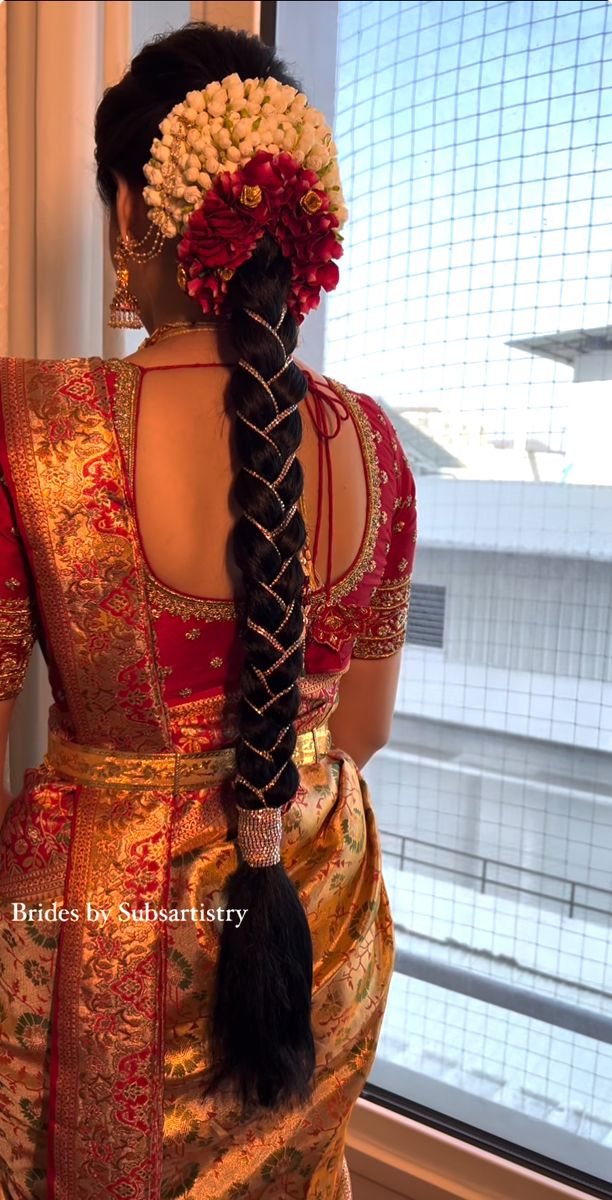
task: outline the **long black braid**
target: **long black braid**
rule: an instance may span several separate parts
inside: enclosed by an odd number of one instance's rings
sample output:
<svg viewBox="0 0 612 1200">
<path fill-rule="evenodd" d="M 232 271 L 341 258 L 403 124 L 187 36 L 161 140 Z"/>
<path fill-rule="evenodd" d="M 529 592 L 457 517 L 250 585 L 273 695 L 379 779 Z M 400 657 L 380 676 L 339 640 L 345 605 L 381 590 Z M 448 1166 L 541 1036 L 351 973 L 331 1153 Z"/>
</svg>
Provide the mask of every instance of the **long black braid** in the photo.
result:
<svg viewBox="0 0 612 1200">
<path fill-rule="evenodd" d="M 291 267 L 271 238 L 265 234 L 251 259 L 237 271 L 229 287 L 232 335 L 241 359 L 232 376 L 228 397 L 235 417 L 235 438 L 240 467 L 234 487 L 243 513 L 234 530 L 235 557 L 243 576 L 244 602 L 241 631 L 245 654 L 241 680 L 236 796 L 241 807 L 284 806 L 294 798 L 300 777 L 292 757 L 296 741 L 295 722 L 300 702 L 298 681 L 303 665 L 303 570 L 299 554 L 305 543 L 305 525 L 298 507 L 303 488 L 303 472 L 296 454 L 303 434 L 299 406 L 307 391 L 306 375 L 293 363 L 286 364 L 297 343 L 297 324 L 285 307 Z M 213 1024 L 213 1043 L 218 1075 L 235 1078 L 245 1099 L 255 1097 L 265 1106 L 306 1097 L 316 1057 L 310 1023 L 312 980 L 312 943 L 302 904 L 282 865 L 253 869 L 244 862 L 229 882 L 226 905 L 250 910 L 240 929 L 223 927 Z"/>
</svg>

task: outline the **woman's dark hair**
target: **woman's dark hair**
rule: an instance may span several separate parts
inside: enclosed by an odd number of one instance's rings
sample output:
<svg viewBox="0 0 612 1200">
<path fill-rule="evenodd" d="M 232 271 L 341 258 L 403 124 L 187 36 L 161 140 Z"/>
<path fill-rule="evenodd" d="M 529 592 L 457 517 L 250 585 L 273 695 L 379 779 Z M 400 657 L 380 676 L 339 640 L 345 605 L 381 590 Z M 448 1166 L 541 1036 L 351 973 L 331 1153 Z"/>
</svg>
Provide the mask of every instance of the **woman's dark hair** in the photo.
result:
<svg viewBox="0 0 612 1200">
<path fill-rule="evenodd" d="M 270 806 L 284 806 L 294 798 L 300 778 L 293 757 L 300 696 L 298 680 L 303 668 L 303 567 L 299 556 L 305 542 L 305 524 L 297 506 L 303 490 L 302 469 L 296 455 L 303 434 L 299 406 L 307 391 L 307 379 L 293 362 L 272 385 L 273 398 L 256 376 L 269 381 L 279 372 L 297 344 L 297 323 L 285 308 L 291 277 L 291 265 L 268 234 L 261 238 L 250 260 L 235 272 L 228 289 L 230 328 L 239 357 L 252 366 L 255 374 L 238 365 L 232 374 L 228 397 L 235 422 L 234 429 L 239 468 L 234 488 L 242 513 L 233 532 L 236 561 L 242 572 L 243 593 L 239 628 L 244 650 L 239 717 L 236 800 L 244 808 L 262 808 L 256 788 Z M 232 1082 L 244 1102 L 255 1102 L 271 1108 L 306 1100 L 311 1089 L 316 1056 L 311 1023 L 313 956 L 309 926 L 297 891 L 281 864 L 255 869 L 242 860 L 226 886 L 226 907 L 249 909 L 240 929 L 224 922 L 210 1030 L 211 1060 L 207 1078 L 209 1088 L 223 1081 Z M 189 93 L 235 72 L 243 79 L 271 77 L 300 89 L 272 49 L 253 36 L 198 22 L 145 45 L 121 81 L 105 92 L 96 116 L 97 185 L 104 202 L 111 208 L 116 196 L 115 172 L 136 190 L 145 186 L 143 168 L 162 119 Z M 278 338 L 252 316 L 250 311 L 278 331 Z"/>
</svg>

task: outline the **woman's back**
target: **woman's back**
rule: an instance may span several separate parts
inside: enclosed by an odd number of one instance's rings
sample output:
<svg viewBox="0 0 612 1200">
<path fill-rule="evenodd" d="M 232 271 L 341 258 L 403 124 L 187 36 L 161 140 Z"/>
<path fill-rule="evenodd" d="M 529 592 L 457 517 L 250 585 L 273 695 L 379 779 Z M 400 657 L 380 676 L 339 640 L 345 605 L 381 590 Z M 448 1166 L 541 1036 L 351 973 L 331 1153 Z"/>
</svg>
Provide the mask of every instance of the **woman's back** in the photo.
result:
<svg viewBox="0 0 612 1200">
<path fill-rule="evenodd" d="M 167 352 L 176 342 L 153 346 L 128 359 L 141 368 L 135 405 L 133 474 L 135 503 L 142 550 L 152 573 L 176 590 L 196 596 L 230 599 L 241 581 L 232 550 L 231 535 L 239 513 L 232 494 L 236 471 L 235 451 L 231 436 L 231 415 L 227 413 L 226 392 L 232 368 L 231 349 L 213 334 L 195 333 L 181 340 L 181 354 Z M 313 545 L 318 524 L 320 530 L 315 567 L 321 579 L 327 568 L 328 549 L 331 545 L 331 580 L 345 574 L 357 557 L 364 537 L 368 508 L 368 478 L 362 443 L 354 416 L 338 413 L 330 403 L 322 407 L 331 433 L 331 504 L 326 473 L 327 459 L 319 455 L 324 440 L 315 427 L 317 413 L 311 392 L 301 407 L 303 438 L 299 453 L 304 472 L 304 504 L 309 542 Z M 309 371 L 313 384 L 339 402 L 324 379 Z"/>
</svg>

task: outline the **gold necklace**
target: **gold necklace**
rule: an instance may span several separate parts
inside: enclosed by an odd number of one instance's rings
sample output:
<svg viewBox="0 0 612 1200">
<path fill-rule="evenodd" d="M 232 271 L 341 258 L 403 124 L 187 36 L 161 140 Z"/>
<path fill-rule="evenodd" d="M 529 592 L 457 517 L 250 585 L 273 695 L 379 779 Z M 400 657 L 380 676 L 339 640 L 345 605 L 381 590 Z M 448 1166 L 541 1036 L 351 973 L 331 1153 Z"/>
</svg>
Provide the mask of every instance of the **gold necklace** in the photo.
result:
<svg viewBox="0 0 612 1200">
<path fill-rule="evenodd" d="M 140 344 L 139 351 L 171 337 L 190 332 L 213 331 L 219 331 L 221 327 L 220 322 L 169 322 L 161 325 Z"/>
</svg>

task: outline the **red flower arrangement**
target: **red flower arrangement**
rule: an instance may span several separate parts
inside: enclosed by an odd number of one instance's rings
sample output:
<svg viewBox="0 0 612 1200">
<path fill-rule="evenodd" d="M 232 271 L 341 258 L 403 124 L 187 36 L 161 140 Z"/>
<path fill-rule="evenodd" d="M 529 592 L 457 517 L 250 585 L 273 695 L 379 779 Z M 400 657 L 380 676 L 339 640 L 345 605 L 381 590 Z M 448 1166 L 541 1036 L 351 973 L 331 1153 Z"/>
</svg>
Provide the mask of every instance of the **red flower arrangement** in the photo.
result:
<svg viewBox="0 0 612 1200">
<path fill-rule="evenodd" d="M 292 263 L 292 281 L 287 303 L 289 310 L 299 323 L 319 303 L 321 289 L 331 291 L 337 286 L 339 274 L 335 260 L 342 255 L 338 218 L 330 209 L 330 201 L 315 172 L 302 166 L 287 152 L 272 154 L 262 150 L 237 171 L 218 174 L 202 205 L 193 212 L 178 247 L 178 256 L 187 276 L 187 292 L 198 300 L 204 313 L 218 315 L 222 311 L 231 276 L 251 255 L 259 239 L 266 231 L 277 241 L 283 254 Z"/>
</svg>

